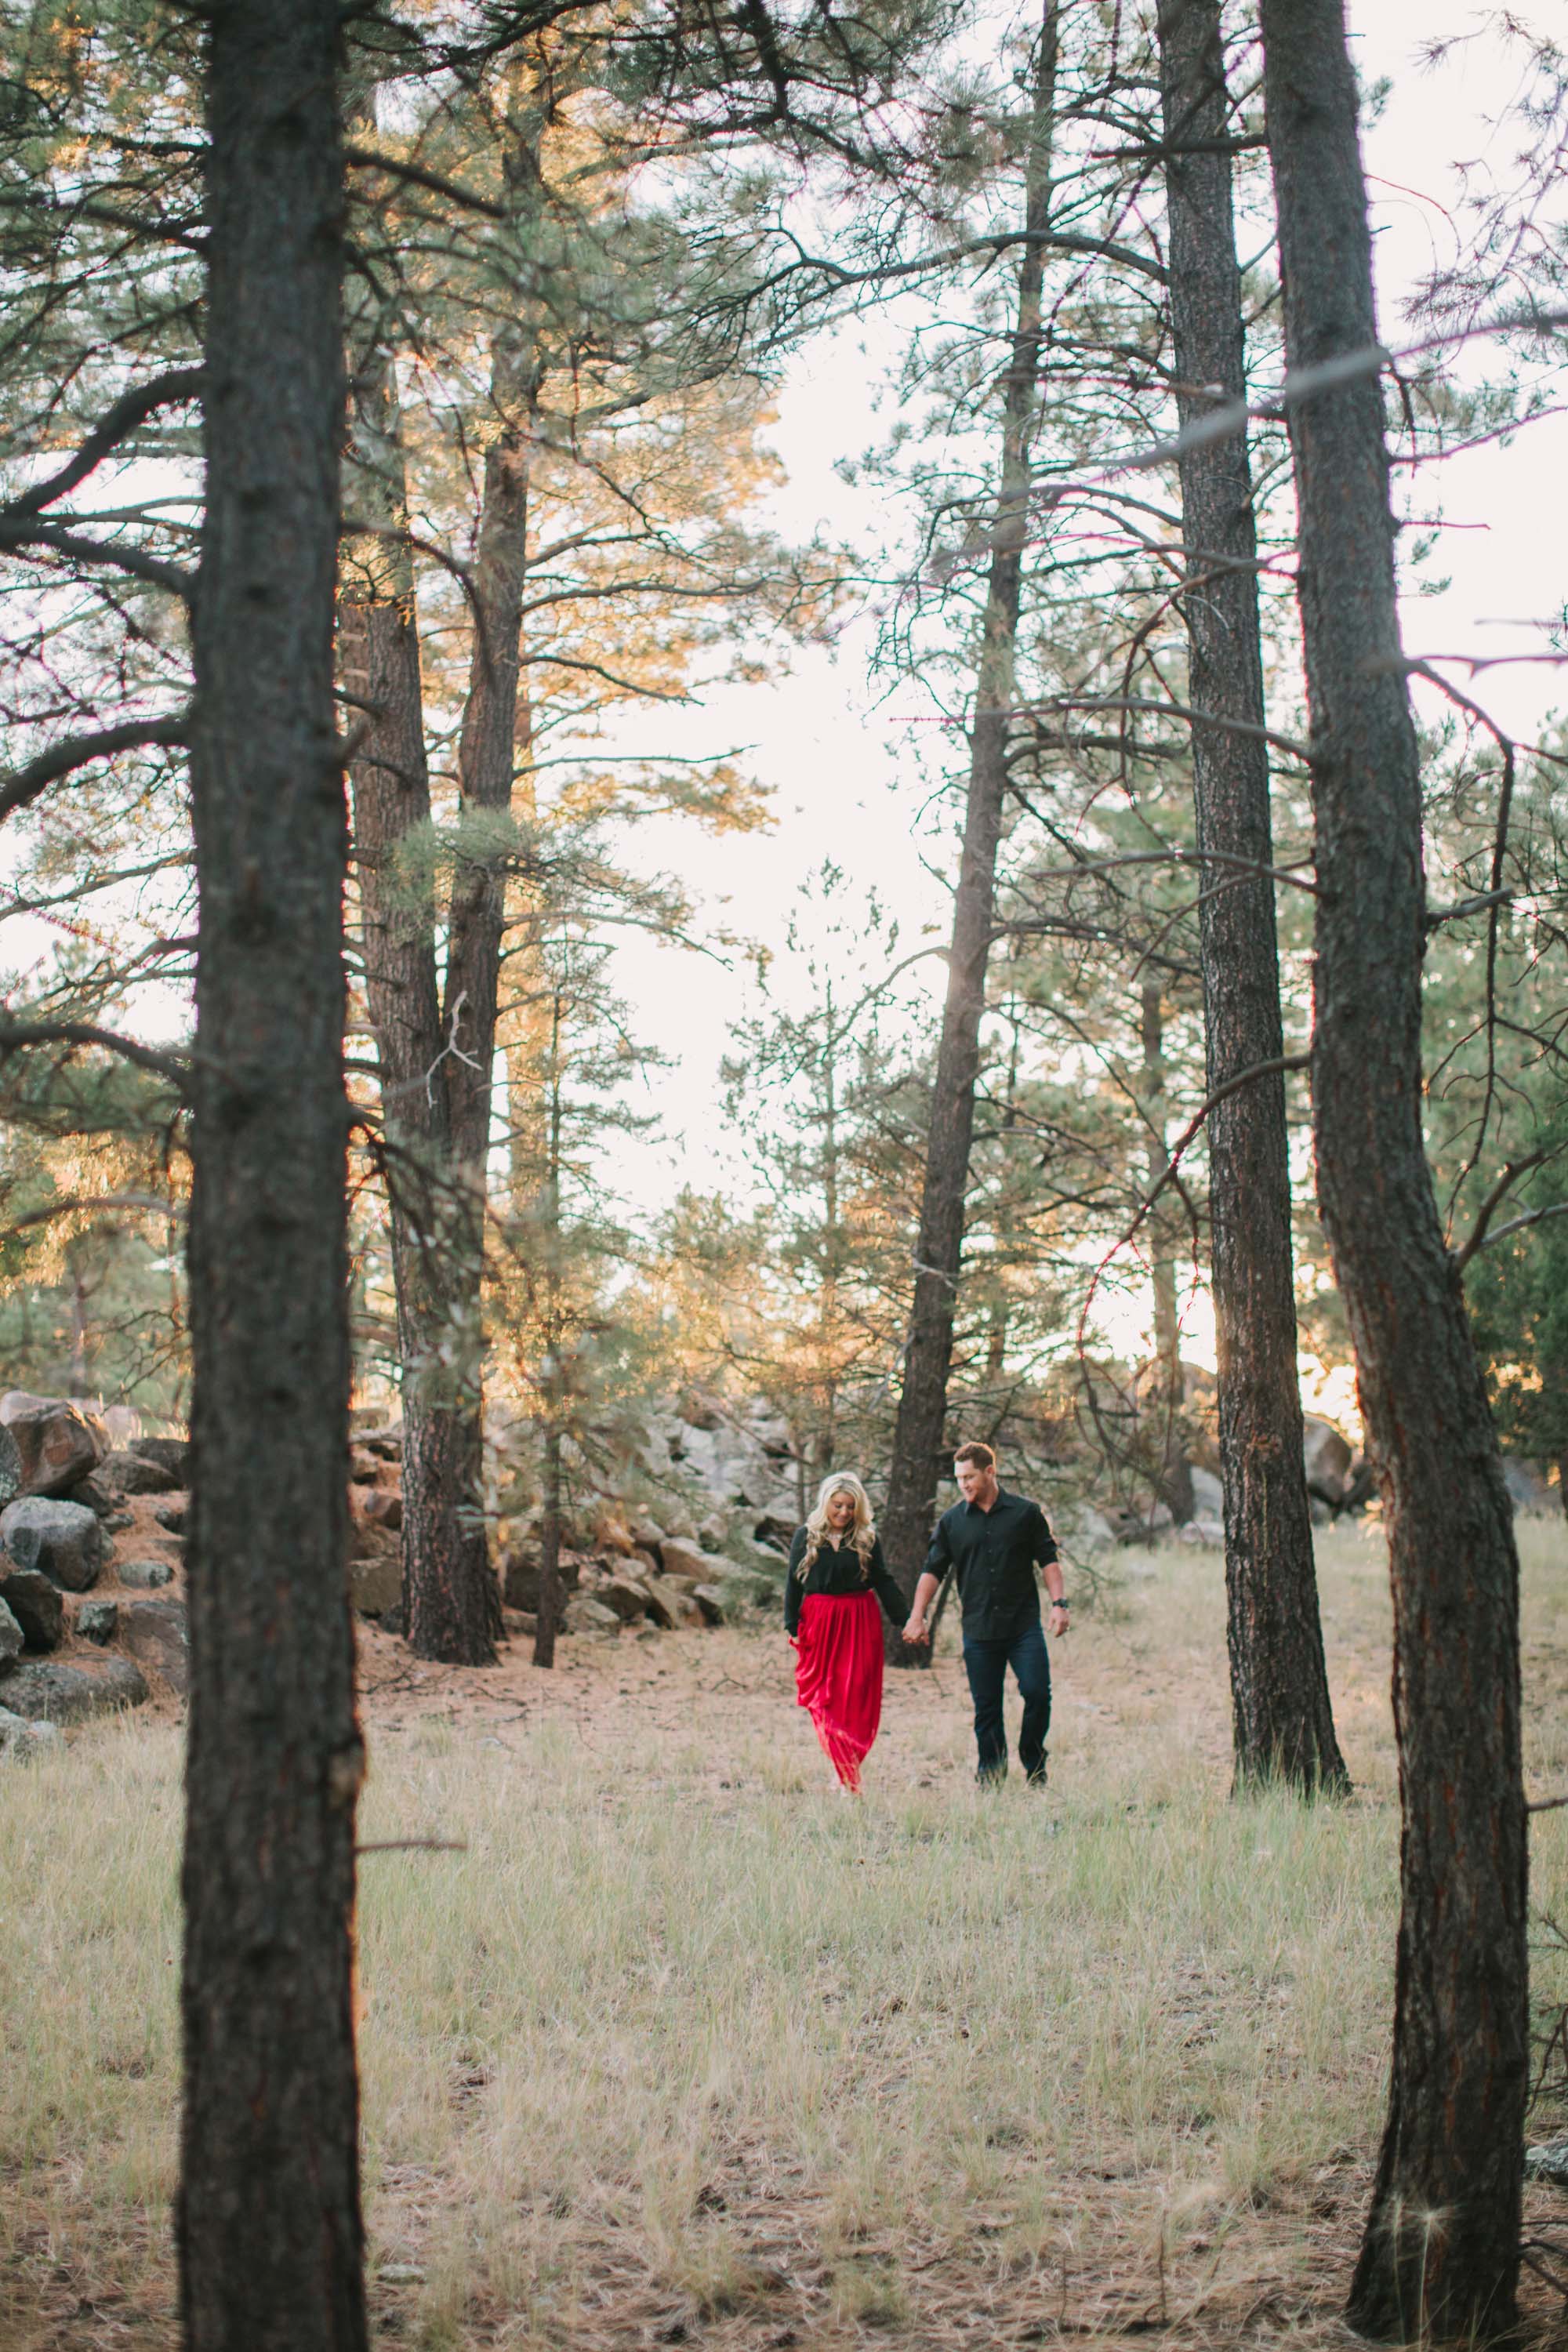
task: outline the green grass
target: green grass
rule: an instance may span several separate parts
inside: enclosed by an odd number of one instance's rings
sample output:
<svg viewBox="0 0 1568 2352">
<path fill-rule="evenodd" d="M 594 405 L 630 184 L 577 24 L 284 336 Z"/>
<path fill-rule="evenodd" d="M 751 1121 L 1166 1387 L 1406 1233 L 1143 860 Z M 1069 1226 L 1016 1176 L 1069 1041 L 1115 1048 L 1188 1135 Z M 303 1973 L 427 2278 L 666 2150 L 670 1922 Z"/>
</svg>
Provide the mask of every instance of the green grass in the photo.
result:
<svg viewBox="0 0 1568 2352">
<path fill-rule="evenodd" d="M 384 2339 L 428 2348 L 696 2340 L 724 2344 L 979 2343 L 1145 2319 L 1182 2341 L 1231 2341 L 1251 2309 L 1254 2334 L 1331 2332 L 1380 2121 L 1396 1897 L 1384 1566 L 1376 1541 L 1345 1533 L 1322 1543 L 1323 1609 L 1339 1721 L 1359 1793 L 1346 1805 L 1229 1798 L 1221 1564 L 1213 1554 L 1162 1553 L 1059 1647 L 1050 1794 L 974 1790 L 956 1664 L 889 1680 L 888 1728 L 859 1804 L 842 1798 L 790 1697 L 776 1630 L 582 1649 L 555 1683 L 521 1666 L 372 1705 L 364 1837 L 460 1837 L 468 1850 L 366 1858 L 361 1937 L 366 2195 L 377 2323 Z M 5 2054 L 0 2120 L 0 2315 L 7 2346 L 174 2343 L 167 2230 L 177 2099 L 177 1731 L 134 1720 L 77 1737 L 67 1755 L 7 1773 L 0 1832 Z M 1568 1548 L 1555 1527 L 1524 1527 L 1531 1790 L 1568 1790 Z M 1532 1830 L 1535 1903 L 1568 1912 L 1568 1819 L 1549 1813 Z"/>
</svg>

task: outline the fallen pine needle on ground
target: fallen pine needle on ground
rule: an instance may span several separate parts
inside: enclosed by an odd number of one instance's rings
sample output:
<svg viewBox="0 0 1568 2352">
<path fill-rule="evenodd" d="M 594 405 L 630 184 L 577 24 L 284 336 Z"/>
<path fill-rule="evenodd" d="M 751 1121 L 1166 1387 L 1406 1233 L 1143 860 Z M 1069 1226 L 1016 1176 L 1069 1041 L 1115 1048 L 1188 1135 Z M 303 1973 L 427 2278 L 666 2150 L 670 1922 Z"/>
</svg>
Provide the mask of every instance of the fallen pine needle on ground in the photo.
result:
<svg viewBox="0 0 1568 2352">
<path fill-rule="evenodd" d="M 493 1672 L 413 1666 L 400 1644 L 367 1629 L 361 1652 L 372 1771 L 361 1816 L 361 2033 L 373 2339 L 419 2352 L 687 2344 L 729 2352 L 890 2342 L 937 2348 L 1057 2342 L 1348 2346 L 1340 2315 L 1381 2125 L 1397 1899 L 1386 1566 L 1375 1528 L 1319 1541 L 1330 1680 L 1355 1796 L 1311 1806 L 1278 1792 L 1231 1801 L 1221 1559 L 1177 1549 L 1122 1558 L 1107 1598 L 1051 1651 L 1058 1695 L 1047 1792 L 974 1788 L 966 1693 L 951 1629 L 930 1673 L 893 1673 L 862 1800 L 844 1797 L 795 1701 L 781 1626 L 566 1643 L 554 1674 L 536 1673 L 520 1645 Z M 6 1771 L 1 1816 L 6 2094 L 0 2120 L 0 2337 L 11 2352 L 162 2352 L 176 2343 L 169 2220 L 178 2118 L 180 1727 L 165 1714 L 82 1731 L 64 1754 Z M 1526 1748 L 1532 1799 L 1568 1791 L 1568 1543 L 1559 1524 L 1524 1520 Z M 1532 1821 L 1532 1905 L 1568 1914 L 1568 1813 Z M 1568 1966 L 1545 1938 L 1535 1997 L 1548 2019 L 1568 2000 Z M 1532 2189 L 1531 2228 L 1547 2231 L 1568 2198 Z"/>
</svg>

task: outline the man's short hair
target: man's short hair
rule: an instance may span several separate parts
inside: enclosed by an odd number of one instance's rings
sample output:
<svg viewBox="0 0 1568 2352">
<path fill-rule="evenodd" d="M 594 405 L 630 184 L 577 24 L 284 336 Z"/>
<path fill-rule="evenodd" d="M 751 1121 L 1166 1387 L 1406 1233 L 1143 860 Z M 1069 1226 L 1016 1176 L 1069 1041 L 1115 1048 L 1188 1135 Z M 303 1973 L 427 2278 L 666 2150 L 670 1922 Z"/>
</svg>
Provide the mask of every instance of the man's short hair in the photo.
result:
<svg viewBox="0 0 1568 2352">
<path fill-rule="evenodd" d="M 969 1442 L 958 1446 L 953 1456 L 954 1464 L 971 1464 L 982 1471 L 994 1467 L 995 1456 L 992 1448 L 982 1442 Z"/>
</svg>

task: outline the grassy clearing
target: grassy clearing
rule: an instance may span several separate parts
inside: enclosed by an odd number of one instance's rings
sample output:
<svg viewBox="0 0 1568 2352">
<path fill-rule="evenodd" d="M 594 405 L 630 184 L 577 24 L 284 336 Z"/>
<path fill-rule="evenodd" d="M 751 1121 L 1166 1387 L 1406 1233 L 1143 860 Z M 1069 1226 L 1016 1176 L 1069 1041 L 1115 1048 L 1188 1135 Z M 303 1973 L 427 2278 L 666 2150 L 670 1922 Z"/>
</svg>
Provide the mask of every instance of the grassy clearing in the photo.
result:
<svg viewBox="0 0 1568 2352">
<path fill-rule="evenodd" d="M 373 1767 L 363 1835 L 463 1837 L 468 1852 L 367 1857 L 362 1936 L 367 2210 L 379 2339 L 421 2347 L 703 2344 L 816 2347 L 885 2338 L 936 2347 L 1152 2332 L 1183 2343 L 1331 2338 L 1380 2118 L 1396 1890 L 1384 1574 L 1379 1545 L 1349 1533 L 1322 1543 L 1325 1622 L 1339 1717 L 1358 1796 L 1342 1807 L 1229 1800 L 1221 1570 L 1212 1554 L 1134 1559 L 1119 1599 L 1059 1644 L 1050 1795 L 974 1790 L 957 1660 L 890 1682 L 887 1727 L 859 1805 L 841 1797 L 788 1693 L 783 1637 L 772 1630 L 581 1648 L 560 1676 L 412 1675 L 378 1642 L 366 1651 Z M 8 2347 L 173 2344 L 167 2227 L 176 2095 L 178 1728 L 142 1721 L 79 1737 L 66 1756 L 6 1776 L 0 1843 L 10 1901 L 0 1934 L 6 2004 L 0 2236 L 0 2332 Z M 1568 1549 L 1555 1527 L 1527 1527 L 1527 1689 L 1534 1792 L 1568 1789 Z M 1534 1829 L 1537 1905 L 1568 1912 L 1568 1817 L 1544 1814 Z"/>
</svg>

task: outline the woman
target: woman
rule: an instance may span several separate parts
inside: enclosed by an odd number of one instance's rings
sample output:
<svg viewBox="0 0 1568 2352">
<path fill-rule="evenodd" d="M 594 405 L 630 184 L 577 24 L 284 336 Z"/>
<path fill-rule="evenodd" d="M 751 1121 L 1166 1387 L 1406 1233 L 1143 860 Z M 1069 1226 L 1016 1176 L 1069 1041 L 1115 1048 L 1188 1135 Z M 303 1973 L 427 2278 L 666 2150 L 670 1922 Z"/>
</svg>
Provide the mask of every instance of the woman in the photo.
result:
<svg viewBox="0 0 1568 2352">
<path fill-rule="evenodd" d="M 797 1649 L 797 1701 L 811 1716 L 823 1748 L 845 1788 L 858 1792 L 861 1764 L 878 1735 L 881 1704 L 884 1657 L 878 1601 L 895 1627 L 903 1627 L 908 1603 L 886 1567 L 865 1490 L 857 1476 L 837 1473 L 824 1480 L 812 1513 L 793 1539 L 785 1586 L 785 1629 Z"/>
</svg>

